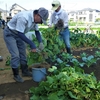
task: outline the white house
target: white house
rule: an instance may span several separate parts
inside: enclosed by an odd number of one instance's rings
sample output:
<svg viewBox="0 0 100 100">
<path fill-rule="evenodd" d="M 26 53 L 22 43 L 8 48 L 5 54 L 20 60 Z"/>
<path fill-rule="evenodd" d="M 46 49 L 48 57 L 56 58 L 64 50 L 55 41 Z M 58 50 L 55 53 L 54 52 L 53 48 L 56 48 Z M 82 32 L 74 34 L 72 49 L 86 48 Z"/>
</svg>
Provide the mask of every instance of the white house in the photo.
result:
<svg viewBox="0 0 100 100">
<path fill-rule="evenodd" d="M 85 9 L 74 11 L 72 11 L 68 12 L 68 16 L 69 20 L 73 21 L 74 22 L 81 21 L 79 22 L 88 23 L 94 23 L 98 17 L 99 19 L 100 17 L 100 10 L 88 8 L 83 8 Z M 19 12 L 28 10 L 19 5 L 15 3 L 16 4 L 13 4 L 10 10 L 9 16 L 13 17 L 13 16 Z M 8 11 L 7 11 L 0 9 L 1 14 L 2 18 L 6 20 L 6 18 L 8 15 Z M 47 19 L 49 19 L 52 13 L 51 9 L 50 11 L 49 9 L 49 18 Z"/>
<path fill-rule="evenodd" d="M 9 14 L 9 12 L 0 8 L 0 18 L 6 20 L 6 18 Z"/>
<path fill-rule="evenodd" d="M 16 4 L 13 4 L 10 10 L 10 16 L 12 16 L 12 17 L 19 12 L 28 10 L 19 5 L 15 3 Z"/>
<path fill-rule="evenodd" d="M 7 11 L 0 8 L 0 18 L 5 20 L 6 22 L 7 20 L 7 18 L 11 18 L 12 17 L 19 12 L 27 10 L 28 9 L 26 9 L 15 3 L 16 4 L 13 4 L 10 10 L 11 11 Z"/>
<path fill-rule="evenodd" d="M 87 8 L 84 9 L 76 11 L 73 11 L 69 12 L 69 20 L 71 20 L 75 22 L 80 21 L 84 23 L 94 23 L 96 19 L 96 18 L 100 18 L 100 11 L 95 9 Z"/>
</svg>

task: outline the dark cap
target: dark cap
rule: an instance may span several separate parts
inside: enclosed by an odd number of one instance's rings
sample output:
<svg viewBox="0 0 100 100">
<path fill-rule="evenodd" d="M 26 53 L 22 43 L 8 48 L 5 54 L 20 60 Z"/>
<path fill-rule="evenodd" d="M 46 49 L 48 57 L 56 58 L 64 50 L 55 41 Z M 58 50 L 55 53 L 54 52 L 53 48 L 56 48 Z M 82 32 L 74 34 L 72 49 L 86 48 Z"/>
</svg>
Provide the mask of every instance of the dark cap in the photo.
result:
<svg viewBox="0 0 100 100">
<path fill-rule="evenodd" d="M 41 17 L 44 24 L 48 24 L 46 22 L 48 18 L 49 14 L 48 10 L 42 7 L 38 9 L 38 13 Z"/>
</svg>

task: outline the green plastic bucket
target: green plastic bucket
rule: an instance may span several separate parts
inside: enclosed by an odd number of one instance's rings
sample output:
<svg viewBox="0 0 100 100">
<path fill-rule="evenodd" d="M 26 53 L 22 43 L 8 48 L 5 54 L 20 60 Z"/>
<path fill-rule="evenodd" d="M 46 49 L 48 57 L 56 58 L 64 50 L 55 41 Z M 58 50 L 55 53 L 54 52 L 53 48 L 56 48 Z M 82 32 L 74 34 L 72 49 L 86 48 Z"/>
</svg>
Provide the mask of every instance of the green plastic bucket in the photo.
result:
<svg viewBox="0 0 100 100">
<path fill-rule="evenodd" d="M 35 82 L 39 82 L 45 79 L 46 75 L 46 68 L 32 68 L 32 78 Z"/>
</svg>

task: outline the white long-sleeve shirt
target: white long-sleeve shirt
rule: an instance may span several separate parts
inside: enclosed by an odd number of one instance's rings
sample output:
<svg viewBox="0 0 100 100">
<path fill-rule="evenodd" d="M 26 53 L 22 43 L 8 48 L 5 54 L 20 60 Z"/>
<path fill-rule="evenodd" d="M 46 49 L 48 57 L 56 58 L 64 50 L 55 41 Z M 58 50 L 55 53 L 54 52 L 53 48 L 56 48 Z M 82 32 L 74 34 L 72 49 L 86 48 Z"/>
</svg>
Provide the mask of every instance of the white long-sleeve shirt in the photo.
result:
<svg viewBox="0 0 100 100">
<path fill-rule="evenodd" d="M 64 28 L 68 27 L 68 14 L 65 10 L 61 9 L 60 8 L 59 12 L 56 12 L 54 11 L 51 16 L 48 24 L 50 26 L 52 26 L 53 23 L 54 25 L 59 21 L 57 20 L 62 19 L 64 23 Z"/>
<path fill-rule="evenodd" d="M 15 30 L 23 33 L 26 33 L 31 30 L 39 30 L 38 27 L 38 23 L 37 25 L 34 21 L 34 20 L 33 16 L 34 18 L 33 12 L 35 12 L 31 10 L 29 11 L 24 11 L 20 12 L 13 17 L 7 24 L 7 25 L 11 30 Z"/>
</svg>

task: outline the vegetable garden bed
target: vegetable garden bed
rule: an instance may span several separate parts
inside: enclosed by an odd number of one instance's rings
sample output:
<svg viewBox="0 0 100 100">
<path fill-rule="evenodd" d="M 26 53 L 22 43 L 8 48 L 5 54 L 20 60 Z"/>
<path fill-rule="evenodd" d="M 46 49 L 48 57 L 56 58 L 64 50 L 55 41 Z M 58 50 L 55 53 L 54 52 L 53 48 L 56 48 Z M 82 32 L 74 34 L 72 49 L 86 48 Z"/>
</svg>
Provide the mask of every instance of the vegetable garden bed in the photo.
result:
<svg viewBox="0 0 100 100">
<path fill-rule="evenodd" d="M 73 55 L 69 56 L 65 51 L 64 46 L 62 42 L 57 39 L 59 38 L 55 36 L 53 31 L 49 29 L 48 30 L 42 29 L 44 30 L 41 30 L 44 35 L 45 40 L 44 38 L 45 49 L 37 58 L 39 59 L 35 60 L 34 56 L 32 61 L 31 59 L 31 55 L 29 53 L 28 58 L 28 63 L 30 66 L 33 62 L 34 61 L 34 63 L 43 63 L 45 59 L 49 64 L 53 66 L 57 66 L 59 68 L 63 67 L 65 68 L 76 68 L 76 70 L 72 70 L 73 73 L 75 73 L 71 75 L 78 75 L 77 73 L 80 71 L 82 71 L 76 67 L 78 67 L 84 70 L 85 74 L 89 74 L 91 79 L 91 82 L 93 82 L 94 86 L 92 86 L 91 85 L 91 83 L 87 84 L 84 84 L 84 86 L 80 85 L 82 84 L 78 84 L 84 81 L 79 82 L 78 79 L 75 84 L 74 83 L 76 81 L 72 80 L 73 81 L 73 84 L 69 84 L 74 86 L 74 87 L 70 86 L 67 87 L 68 90 L 70 87 L 70 91 L 66 92 L 65 91 L 61 91 L 63 87 L 60 86 L 60 89 L 58 87 L 56 88 L 57 84 L 55 82 L 57 81 L 54 81 L 54 87 L 51 88 L 55 89 L 53 88 L 58 89 L 60 90 L 55 90 L 60 92 L 56 94 L 57 93 L 53 92 L 54 94 L 52 94 L 52 91 L 54 91 L 54 90 L 48 88 L 45 82 L 41 83 L 40 83 L 40 85 L 37 83 L 32 82 L 32 80 L 27 82 L 24 82 L 24 84 L 19 84 L 11 83 L 11 85 L 5 84 L 0 86 L 0 90 L 2 90 L 0 94 L 4 94 L 6 95 L 5 97 L 7 100 L 8 94 L 12 99 L 17 93 L 16 97 L 26 95 L 25 93 L 25 89 L 26 90 L 30 89 L 32 94 L 31 97 L 31 100 L 41 100 L 45 100 L 42 94 L 43 93 L 44 93 L 46 97 L 49 97 L 45 99 L 48 100 L 52 100 L 52 96 L 53 98 L 53 100 L 59 100 L 58 97 L 61 100 L 65 100 L 64 99 L 66 96 L 68 100 L 79 100 L 80 97 L 81 99 L 82 100 L 92 100 L 91 98 L 92 96 L 93 100 L 98 100 L 100 99 L 99 94 L 100 93 L 98 89 L 99 89 L 100 71 L 100 66 L 99 68 L 100 63 L 100 59 L 99 61 L 100 55 L 100 48 L 99 50 L 100 43 L 100 39 L 99 41 L 100 36 L 98 33 L 97 36 L 89 34 L 83 35 L 85 34 L 81 33 L 74 35 L 75 34 L 71 33 L 71 43 Z M 88 83 L 88 78 L 90 82 L 89 76 L 86 77 L 86 76 L 81 73 L 80 76 L 82 76 L 81 79 L 84 76 L 86 83 Z M 39 92 L 37 92 L 37 95 L 35 94 L 37 90 L 34 91 L 33 92 L 31 87 L 37 87 L 35 89 L 41 89 L 41 91 L 39 90 Z M 48 90 L 46 95 L 45 92 L 42 92 L 44 90 L 42 90 L 44 86 Z M 53 80 L 51 79 L 56 76 L 51 76 L 53 77 L 51 78 L 49 77 L 50 82 L 53 83 Z M 66 72 L 69 70 L 70 73 L 72 71 L 70 70 L 72 69 L 67 69 Z M 81 89 L 79 86 L 79 85 L 84 88 L 85 89 Z M 92 74 L 90 75 L 93 71 L 94 75 Z M 8 73 L 4 74 L 8 76 Z M 51 74 L 49 75 L 54 75 L 55 73 Z M 57 77 L 59 74 L 56 73 Z M 43 58 L 44 58 L 44 60 L 40 59 Z M 87 88 L 85 85 L 88 85 Z M 90 89 L 90 85 L 92 87 Z M 77 88 L 73 88 L 75 87 L 79 87 Z M 83 92 L 80 90 L 84 90 Z M 30 95 L 26 94 L 29 96 L 30 98 Z M 33 98 L 33 96 L 35 96 L 34 99 Z M 39 99 L 36 97 L 40 97 Z M 4 72 L 6 72 L 5 69 Z M 68 76 L 69 78 L 71 77 L 69 76 Z M 38 88 L 39 85 L 40 88 Z M 63 94 L 66 93 L 66 95 Z M 47 35 L 44 34 L 46 33 Z M 11 76 L 10 74 L 9 77 Z M 59 83 L 58 80 L 57 82 Z M 41 84 L 42 84 L 42 88 L 41 85 Z M 50 83 L 49 86 L 50 88 Z M 73 85 L 75 85 L 76 83 L 76 86 Z M 78 78 L 77 76 L 76 78 Z M 97 77 L 97 81 L 96 79 Z M 68 83 L 67 85 L 69 85 Z M 23 90 L 24 92 L 22 92 Z M 87 96 L 86 94 L 87 92 Z M 25 100 L 25 98 L 23 99 Z M 10 100 L 12 100 L 11 98 Z M 20 98 L 19 100 L 21 100 Z M 76 71 L 77 69 L 77 72 Z M 73 77 L 72 78 L 73 80 Z M 44 84 L 46 85 L 43 85 Z M 97 94 L 94 94 L 95 93 Z M 33 95 L 34 94 L 36 95 Z"/>
<path fill-rule="evenodd" d="M 72 53 L 73 51 L 72 55 L 68 54 L 67 53 L 65 50 L 64 43 L 59 38 L 58 31 L 55 31 L 51 29 L 48 29 L 44 30 L 44 29 L 40 31 L 42 31 L 44 39 L 43 40 L 45 47 L 45 48 L 41 54 L 43 55 L 38 55 L 41 56 L 43 60 L 43 58 L 46 58 L 45 60 L 51 65 L 52 65 L 52 68 L 50 68 L 47 70 L 51 72 L 51 74 L 47 76 L 47 80 L 40 82 L 39 87 L 32 87 L 30 90 L 31 94 L 32 92 L 31 100 L 40 100 L 38 99 L 45 100 L 53 100 L 51 99 L 55 98 L 55 100 L 71 100 L 69 99 L 78 100 L 89 100 L 100 99 L 100 82 L 98 82 L 95 76 L 96 70 L 93 70 L 94 66 L 97 68 L 97 62 L 99 62 L 100 60 L 100 55 L 99 57 L 100 52 L 100 48 L 98 48 L 100 45 L 100 33 L 95 34 L 91 34 L 87 33 L 87 34 L 82 33 L 78 33 L 74 34 L 75 33 L 71 32 L 71 39 Z M 84 48 L 84 49 L 88 47 L 89 52 L 93 51 L 93 49 L 97 50 L 93 53 L 95 54 L 86 54 L 86 52 L 85 51 L 81 49 L 81 55 L 79 52 L 77 56 L 76 54 L 75 56 L 74 51 L 75 50 L 85 47 Z M 31 56 L 31 54 L 29 60 L 30 63 Z M 92 71 L 87 71 L 87 69 L 89 69 Z M 33 58 L 35 62 L 35 60 L 32 55 L 32 60 Z M 41 61 L 39 60 L 41 63 L 42 61 L 41 59 Z M 46 54 L 46 56 L 44 55 L 43 54 Z M 56 35 L 53 34 L 55 33 Z M 94 48 L 89 48 L 92 47 Z"/>
</svg>

